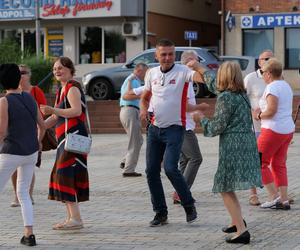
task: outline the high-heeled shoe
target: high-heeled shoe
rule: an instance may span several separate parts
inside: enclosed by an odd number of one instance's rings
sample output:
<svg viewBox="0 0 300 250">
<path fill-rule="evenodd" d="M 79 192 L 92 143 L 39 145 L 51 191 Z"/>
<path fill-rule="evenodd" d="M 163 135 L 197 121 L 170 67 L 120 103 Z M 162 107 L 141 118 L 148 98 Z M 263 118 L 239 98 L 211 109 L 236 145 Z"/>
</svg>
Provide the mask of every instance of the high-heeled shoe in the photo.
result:
<svg viewBox="0 0 300 250">
<path fill-rule="evenodd" d="M 222 230 L 224 233 L 232 233 L 237 232 L 237 229 L 235 225 L 228 227 L 223 227 Z M 243 221 L 246 228 L 247 226 L 246 221 L 244 220 Z"/>
<path fill-rule="evenodd" d="M 227 243 L 238 244 L 238 243 L 243 244 L 249 244 L 250 242 L 250 233 L 247 231 L 244 232 L 238 236 L 237 237 L 231 236 L 226 237 L 226 239 L 225 239 Z"/>
</svg>

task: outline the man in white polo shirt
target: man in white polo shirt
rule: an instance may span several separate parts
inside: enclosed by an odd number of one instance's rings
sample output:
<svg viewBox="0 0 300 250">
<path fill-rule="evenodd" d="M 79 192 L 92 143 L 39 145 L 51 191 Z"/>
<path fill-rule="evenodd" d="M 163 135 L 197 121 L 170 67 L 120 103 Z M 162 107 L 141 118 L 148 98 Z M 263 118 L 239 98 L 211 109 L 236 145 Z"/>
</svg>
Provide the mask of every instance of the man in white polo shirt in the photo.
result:
<svg viewBox="0 0 300 250">
<path fill-rule="evenodd" d="M 263 94 L 266 87 L 266 84 L 262 76 L 261 71 L 262 66 L 271 58 L 273 57 L 273 52 L 270 50 L 264 50 L 264 51 L 260 53 L 258 61 L 259 69 L 246 75 L 245 80 L 244 78 L 244 83 L 247 93 L 247 95 L 250 101 L 252 110 L 257 110 L 259 107 L 259 101 L 261 98 Z M 253 187 L 250 191 L 249 204 L 253 206 L 257 206 L 261 204 L 258 198 L 257 191 L 255 187 Z M 259 135 L 261 130 L 261 122 L 260 120 L 256 121 L 257 120 L 253 119 L 253 123 L 255 131 L 256 137 L 257 139 Z"/>
<path fill-rule="evenodd" d="M 168 212 L 164 193 L 160 175 L 161 169 L 161 162 L 163 162 L 165 172 L 179 196 L 186 213 L 186 220 L 189 224 L 197 219 L 197 214 L 192 195 L 184 178 L 178 169 L 178 164 L 186 123 L 187 92 L 190 81 L 198 82 L 202 81 L 201 75 L 197 72 L 190 70 L 187 66 L 174 64 L 175 60 L 175 50 L 174 43 L 166 39 L 161 39 L 156 46 L 156 58 L 161 65 L 148 70 L 145 79 L 145 89 L 141 98 L 141 108 L 140 113 L 141 119 L 145 119 L 147 115 L 147 111 L 151 98 L 151 104 L 153 109 L 154 117 L 148 131 L 146 154 L 146 170 L 148 185 L 150 190 L 153 209 L 156 214 L 154 218 L 150 223 L 150 226 L 158 226 L 166 224 Z"/>
</svg>

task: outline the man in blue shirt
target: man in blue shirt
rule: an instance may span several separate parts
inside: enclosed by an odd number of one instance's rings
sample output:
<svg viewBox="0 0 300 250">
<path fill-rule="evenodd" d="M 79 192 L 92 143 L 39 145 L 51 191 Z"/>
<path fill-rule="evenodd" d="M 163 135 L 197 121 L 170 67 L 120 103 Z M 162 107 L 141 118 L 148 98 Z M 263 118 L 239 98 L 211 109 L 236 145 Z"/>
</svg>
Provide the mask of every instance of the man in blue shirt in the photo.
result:
<svg viewBox="0 0 300 250">
<path fill-rule="evenodd" d="M 127 100 L 123 100 L 123 96 L 129 89 L 140 87 L 144 79 L 148 67 L 145 63 L 140 63 L 136 65 L 132 74 L 126 78 L 121 88 L 120 107 L 121 107 L 120 114 L 120 120 L 129 138 L 129 141 L 126 154 L 120 165 L 123 170 L 124 168 L 123 177 L 138 177 L 143 175 L 134 171 L 138 161 L 140 151 L 143 141 L 141 130 L 141 124 L 139 116 L 139 99 Z"/>
</svg>

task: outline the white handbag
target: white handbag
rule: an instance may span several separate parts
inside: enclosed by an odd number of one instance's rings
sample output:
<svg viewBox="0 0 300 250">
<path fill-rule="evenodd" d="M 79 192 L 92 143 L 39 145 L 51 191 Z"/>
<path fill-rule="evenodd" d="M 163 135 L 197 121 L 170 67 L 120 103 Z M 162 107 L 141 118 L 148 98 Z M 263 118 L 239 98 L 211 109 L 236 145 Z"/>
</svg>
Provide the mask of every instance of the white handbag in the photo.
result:
<svg viewBox="0 0 300 250">
<path fill-rule="evenodd" d="M 88 136 L 85 136 L 74 133 L 67 133 L 68 121 L 67 117 L 66 119 L 65 117 L 65 142 L 64 149 L 69 152 L 80 154 L 88 154 L 90 151 L 92 143 L 91 132 L 90 122 L 89 117 L 87 104 L 85 102 L 86 110 L 86 116 L 88 127 Z M 66 103 L 64 99 L 65 105 L 66 108 Z"/>
<path fill-rule="evenodd" d="M 92 143 L 92 139 L 88 136 L 88 137 L 72 133 L 68 133 L 66 137 L 65 145 L 64 149 L 69 152 L 81 154 L 88 154 L 90 151 Z"/>
</svg>

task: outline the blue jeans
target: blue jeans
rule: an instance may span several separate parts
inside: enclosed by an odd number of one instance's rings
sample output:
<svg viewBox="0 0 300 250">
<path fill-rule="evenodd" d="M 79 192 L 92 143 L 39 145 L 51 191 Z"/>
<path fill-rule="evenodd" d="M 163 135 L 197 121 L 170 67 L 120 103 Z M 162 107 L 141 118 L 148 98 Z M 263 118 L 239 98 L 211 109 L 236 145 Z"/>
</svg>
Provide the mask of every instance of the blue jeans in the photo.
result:
<svg viewBox="0 0 300 250">
<path fill-rule="evenodd" d="M 168 214 L 167 207 L 160 174 L 161 170 L 161 162 L 163 162 L 165 173 L 181 199 L 181 203 L 184 207 L 188 207 L 194 205 L 194 200 L 189 189 L 187 184 L 178 168 L 178 164 L 183 140 L 184 130 L 183 126 L 174 125 L 164 128 L 159 128 L 151 124 L 148 131 L 146 155 L 146 172 L 148 184 L 150 190 L 152 203 L 154 212 L 164 215 Z"/>
</svg>

